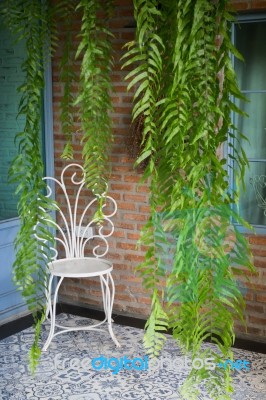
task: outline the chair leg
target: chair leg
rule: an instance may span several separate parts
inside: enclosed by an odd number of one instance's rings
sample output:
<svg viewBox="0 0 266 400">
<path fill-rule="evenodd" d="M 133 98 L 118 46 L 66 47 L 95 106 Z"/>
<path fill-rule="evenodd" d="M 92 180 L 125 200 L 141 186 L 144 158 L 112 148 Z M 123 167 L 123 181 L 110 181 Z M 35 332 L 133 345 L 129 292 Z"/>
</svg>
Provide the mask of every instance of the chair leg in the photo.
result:
<svg viewBox="0 0 266 400">
<path fill-rule="evenodd" d="M 53 304 L 52 306 L 51 295 L 51 291 L 49 300 L 50 304 L 50 331 L 47 339 L 42 349 L 44 351 L 46 351 L 48 348 L 51 342 L 54 335 L 55 325 L 56 307 L 57 299 L 59 288 L 64 278 L 62 276 L 57 284 L 55 291 Z M 51 276 L 50 280 L 52 278 Z"/>
<path fill-rule="evenodd" d="M 102 291 L 103 305 L 105 316 L 106 321 L 108 318 L 107 310 L 106 295 L 105 285 L 103 281 L 102 276 L 100 276 L 101 289 Z"/>
<path fill-rule="evenodd" d="M 50 317 L 51 319 L 52 311 L 52 306 L 51 297 L 52 289 L 53 275 L 50 275 L 48 286 L 48 289 L 46 291 L 46 300 L 47 298 L 46 305 L 46 311 L 45 320 L 49 319 L 48 318 L 49 313 L 50 311 Z"/>
<path fill-rule="evenodd" d="M 104 308 L 107 320 L 108 325 L 108 329 L 111 337 L 117 347 L 121 347 L 113 332 L 112 325 L 112 310 L 114 298 L 114 293 L 115 289 L 114 284 L 112 277 L 110 273 L 107 273 L 107 278 L 105 279 L 102 275 L 101 280 L 102 284 L 102 289 Z M 111 287 L 109 287 L 109 279 L 111 283 Z"/>
</svg>

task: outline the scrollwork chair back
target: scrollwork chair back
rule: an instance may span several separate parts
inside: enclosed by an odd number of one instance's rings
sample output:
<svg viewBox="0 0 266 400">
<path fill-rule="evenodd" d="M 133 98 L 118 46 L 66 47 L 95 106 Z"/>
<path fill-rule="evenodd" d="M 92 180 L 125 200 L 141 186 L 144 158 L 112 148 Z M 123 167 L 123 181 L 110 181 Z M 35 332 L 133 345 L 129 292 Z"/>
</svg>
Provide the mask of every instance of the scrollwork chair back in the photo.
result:
<svg viewBox="0 0 266 400">
<path fill-rule="evenodd" d="M 48 294 L 48 305 L 47 309 L 50 313 L 50 332 L 42 350 L 47 350 L 53 338 L 58 334 L 72 330 L 102 330 L 98 326 L 107 321 L 110 335 L 116 345 L 120 346 L 112 330 L 112 317 L 111 319 L 115 288 L 111 273 L 113 269 L 112 263 L 104 258 L 108 252 L 109 248 L 108 238 L 114 233 L 114 225 L 111 219 L 117 212 L 117 205 L 114 199 L 107 195 L 103 197 L 104 201 L 100 213 L 97 209 L 97 204 L 100 200 L 98 196 L 94 196 L 86 205 L 85 197 L 80 194 L 87 192 L 84 169 L 81 165 L 73 163 L 65 167 L 62 172 L 59 180 L 53 177 L 43 177 L 47 184 L 47 197 L 51 197 L 53 186 L 57 189 L 57 203 L 56 208 L 57 220 L 47 219 L 47 223 L 53 226 L 55 231 L 55 242 L 61 246 L 65 257 L 61 257 L 62 250 L 59 252 L 57 248 L 53 248 L 53 255 L 48 265 L 50 276 Z M 102 291 L 105 319 L 98 324 L 72 328 L 56 324 L 56 304 L 59 288 L 64 278 L 69 277 L 74 278 L 91 277 L 99 277 Z M 54 299 L 52 303 L 52 282 L 54 277 L 60 278 L 55 288 Z M 56 327 L 60 328 L 59 332 L 54 333 Z"/>
</svg>

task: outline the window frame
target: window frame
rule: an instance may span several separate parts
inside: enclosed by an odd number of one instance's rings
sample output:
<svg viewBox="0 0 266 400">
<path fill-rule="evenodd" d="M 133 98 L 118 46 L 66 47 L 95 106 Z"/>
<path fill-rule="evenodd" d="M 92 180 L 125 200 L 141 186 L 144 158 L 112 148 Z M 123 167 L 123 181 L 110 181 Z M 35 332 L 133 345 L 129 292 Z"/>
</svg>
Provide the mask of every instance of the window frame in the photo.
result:
<svg viewBox="0 0 266 400">
<path fill-rule="evenodd" d="M 237 15 L 236 20 L 232 23 L 231 35 L 231 39 L 234 46 L 235 46 L 235 26 L 240 23 L 250 23 L 266 21 L 266 13 L 254 13 L 250 14 Z M 266 225 L 261 225 L 249 224 L 253 227 L 254 231 L 250 231 L 244 226 L 237 223 L 233 223 L 241 233 L 254 233 L 264 235 L 266 235 Z M 232 189 L 234 185 L 233 160 L 227 155 L 232 154 L 231 148 L 227 145 L 225 149 L 226 153 L 225 155 L 227 160 L 228 172 L 230 189 Z M 265 93 L 265 90 L 241 90 L 242 94 L 257 93 Z M 235 57 L 231 54 L 231 59 L 233 68 L 235 69 Z M 235 124 L 235 114 L 232 110 L 231 115 L 231 121 Z M 229 135 L 227 143 L 232 143 L 233 139 Z M 260 161 L 265 162 L 261 159 L 255 159 L 255 158 L 250 161 Z M 233 96 L 232 97 L 232 101 L 234 101 Z M 265 159 L 266 161 L 266 154 Z"/>
</svg>

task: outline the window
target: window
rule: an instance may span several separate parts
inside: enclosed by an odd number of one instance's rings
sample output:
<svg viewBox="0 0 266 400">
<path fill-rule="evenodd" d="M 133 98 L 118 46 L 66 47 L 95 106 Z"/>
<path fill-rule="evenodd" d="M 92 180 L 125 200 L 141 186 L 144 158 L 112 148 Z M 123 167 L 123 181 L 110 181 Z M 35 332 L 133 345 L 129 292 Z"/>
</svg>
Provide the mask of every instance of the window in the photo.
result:
<svg viewBox="0 0 266 400">
<path fill-rule="evenodd" d="M 250 116 L 247 118 L 234 113 L 233 120 L 236 127 L 248 138 L 249 142 L 244 140 L 239 136 L 235 144 L 236 148 L 241 146 L 245 150 L 250 166 L 247 170 L 245 177 L 246 191 L 240 193 L 239 209 L 242 216 L 259 231 L 266 228 L 266 39 L 266 15 L 260 15 L 253 17 L 243 16 L 233 27 L 233 41 L 235 46 L 245 59 L 245 63 L 235 58 L 233 61 L 240 89 L 249 101 L 236 100 L 236 105 Z M 231 172 L 231 183 L 234 185 L 235 178 Z"/>
</svg>

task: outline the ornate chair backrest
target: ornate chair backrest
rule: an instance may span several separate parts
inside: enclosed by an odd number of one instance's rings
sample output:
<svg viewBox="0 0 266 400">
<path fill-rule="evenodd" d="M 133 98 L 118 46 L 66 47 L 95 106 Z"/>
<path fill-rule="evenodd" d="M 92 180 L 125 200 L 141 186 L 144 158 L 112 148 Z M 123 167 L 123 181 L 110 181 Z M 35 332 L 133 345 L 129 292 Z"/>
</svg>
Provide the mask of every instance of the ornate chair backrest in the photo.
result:
<svg viewBox="0 0 266 400">
<path fill-rule="evenodd" d="M 83 167 L 81 165 L 73 163 L 65 167 L 61 174 L 60 180 L 52 177 L 47 177 L 43 178 L 47 183 L 47 197 L 52 196 L 52 190 L 51 186 L 58 187 L 62 197 L 61 205 L 57 204 L 56 208 L 57 214 L 57 220 L 48 221 L 54 226 L 56 231 L 55 240 L 63 246 L 65 253 L 65 258 L 84 258 L 85 247 L 89 247 L 94 257 L 98 258 L 106 255 L 109 249 L 108 238 L 114 233 L 114 225 L 111 219 L 115 214 L 117 210 L 117 205 L 114 199 L 108 195 L 104 197 L 104 203 L 102 207 L 102 217 L 100 222 L 93 212 L 97 210 L 98 197 L 92 194 L 92 198 L 87 204 L 83 205 L 85 197 L 81 198 L 81 193 L 86 192 L 85 181 L 85 175 Z M 55 255 L 51 258 L 55 260 L 58 256 L 58 251 L 53 248 Z M 91 236 L 87 237 L 88 228 L 93 228 Z M 72 192 L 75 187 L 74 195 L 69 196 L 70 189 Z M 66 185 L 66 180 L 69 180 L 69 186 Z"/>
</svg>

